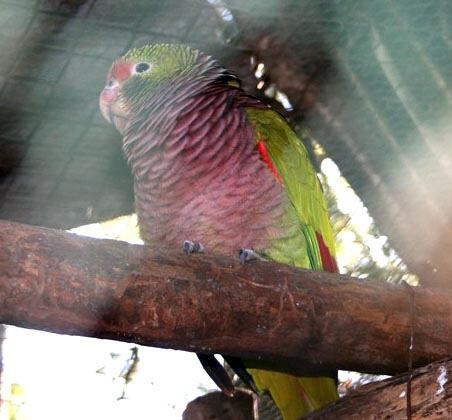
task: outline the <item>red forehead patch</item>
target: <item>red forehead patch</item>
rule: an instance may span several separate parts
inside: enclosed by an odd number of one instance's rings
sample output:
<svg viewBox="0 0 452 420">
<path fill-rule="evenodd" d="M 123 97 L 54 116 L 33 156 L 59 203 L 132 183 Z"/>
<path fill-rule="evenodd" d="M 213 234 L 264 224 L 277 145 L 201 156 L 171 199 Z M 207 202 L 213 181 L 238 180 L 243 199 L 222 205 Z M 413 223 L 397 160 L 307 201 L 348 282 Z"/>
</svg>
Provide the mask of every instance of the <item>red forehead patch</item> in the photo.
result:
<svg viewBox="0 0 452 420">
<path fill-rule="evenodd" d="M 112 68 L 110 72 L 110 77 L 115 79 L 119 81 L 123 81 L 130 77 L 132 70 L 132 64 L 129 62 L 123 60 L 119 60 L 113 64 Z"/>
</svg>

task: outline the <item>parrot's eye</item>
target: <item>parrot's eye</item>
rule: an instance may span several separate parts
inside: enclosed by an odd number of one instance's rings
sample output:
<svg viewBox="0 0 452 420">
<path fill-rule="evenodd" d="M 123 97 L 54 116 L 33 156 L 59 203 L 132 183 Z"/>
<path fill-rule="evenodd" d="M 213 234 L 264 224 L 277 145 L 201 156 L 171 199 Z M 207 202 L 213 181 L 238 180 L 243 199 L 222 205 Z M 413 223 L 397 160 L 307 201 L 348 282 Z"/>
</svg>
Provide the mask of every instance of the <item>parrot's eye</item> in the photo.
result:
<svg viewBox="0 0 452 420">
<path fill-rule="evenodd" d="M 150 69 L 150 65 L 148 63 L 140 62 L 142 63 L 137 63 L 134 68 L 135 73 L 143 73 Z"/>
</svg>

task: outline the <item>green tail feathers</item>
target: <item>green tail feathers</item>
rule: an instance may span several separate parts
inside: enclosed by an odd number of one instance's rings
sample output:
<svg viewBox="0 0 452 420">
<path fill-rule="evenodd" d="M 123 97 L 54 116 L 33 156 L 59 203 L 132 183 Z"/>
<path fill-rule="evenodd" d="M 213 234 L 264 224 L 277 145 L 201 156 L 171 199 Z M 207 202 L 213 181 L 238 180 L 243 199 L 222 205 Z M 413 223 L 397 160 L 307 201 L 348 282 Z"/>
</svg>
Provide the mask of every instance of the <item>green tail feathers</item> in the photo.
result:
<svg viewBox="0 0 452 420">
<path fill-rule="evenodd" d="M 254 380 L 258 388 L 263 391 L 265 390 L 269 391 L 275 403 L 281 412 L 284 420 L 295 420 L 337 399 L 338 397 L 336 383 L 334 379 L 325 377 L 308 377 L 300 378 L 290 374 L 252 369 L 248 369 Z"/>
</svg>

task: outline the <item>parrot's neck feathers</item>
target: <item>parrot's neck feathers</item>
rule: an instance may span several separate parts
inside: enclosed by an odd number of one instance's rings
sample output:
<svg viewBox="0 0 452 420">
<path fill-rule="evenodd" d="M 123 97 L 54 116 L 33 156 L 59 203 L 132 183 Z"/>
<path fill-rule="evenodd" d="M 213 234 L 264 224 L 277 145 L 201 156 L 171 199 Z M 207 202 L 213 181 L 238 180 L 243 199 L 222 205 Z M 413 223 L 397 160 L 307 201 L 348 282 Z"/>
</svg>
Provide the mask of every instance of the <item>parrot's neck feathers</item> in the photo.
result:
<svg viewBox="0 0 452 420">
<path fill-rule="evenodd" d="M 239 86 L 239 79 L 234 74 L 227 71 L 207 55 L 200 54 L 191 71 L 185 75 L 179 77 L 172 83 L 167 83 L 149 97 L 147 101 L 132 110 L 132 116 L 124 130 L 123 146 L 126 156 L 134 171 L 139 170 L 138 166 L 149 168 L 149 165 L 141 165 L 140 162 L 146 162 L 143 158 L 162 146 L 168 139 L 177 120 L 183 115 L 196 110 L 196 104 L 203 95 L 219 94 L 235 89 Z"/>
</svg>

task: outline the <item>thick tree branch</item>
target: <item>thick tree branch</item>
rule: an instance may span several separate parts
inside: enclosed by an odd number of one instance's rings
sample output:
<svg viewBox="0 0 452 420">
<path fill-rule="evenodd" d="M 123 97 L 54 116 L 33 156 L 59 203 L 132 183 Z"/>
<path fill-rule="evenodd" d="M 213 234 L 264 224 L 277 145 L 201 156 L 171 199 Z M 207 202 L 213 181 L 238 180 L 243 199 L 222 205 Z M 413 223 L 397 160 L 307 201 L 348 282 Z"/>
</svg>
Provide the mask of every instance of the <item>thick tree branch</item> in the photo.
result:
<svg viewBox="0 0 452 420">
<path fill-rule="evenodd" d="M 215 352 L 280 363 L 289 369 L 302 366 L 302 372 L 320 373 L 335 368 L 391 374 L 406 370 L 410 332 L 409 317 L 409 297 L 406 289 L 381 282 L 362 281 L 345 276 L 308 271 L 269 262 L 255 262 L 242 267 L 235 258 L 205 254 L 186 257 L 180 249 L 163 252 L 115 241 L 84 238 L 63 232 L 0 221 L 0 323 L 56 332 L 129 341 L 154 346 L 192 351 Z M 415 288 L 416 316 L 414 330 L 413 365 L 418 366 L 452 355 L 452 292 Z"/>
<path fill-rule="evenodd" d="M 305 420 L 314 420 L 361 419 L 365 418 L 377 420 L 390 419 L 406 420 L 406 402 L 407 374 L 403 374 L 396 377 L 365 385 L 352 392 L 344 398 L 325 407 L 307 416 Z M 413 371 L 412 384 L 412 419 L 452 419 L 452 380 L 452 360 L 449 359 L 433 363 L 427 366 L 419 368 Z"/>
</svg>

